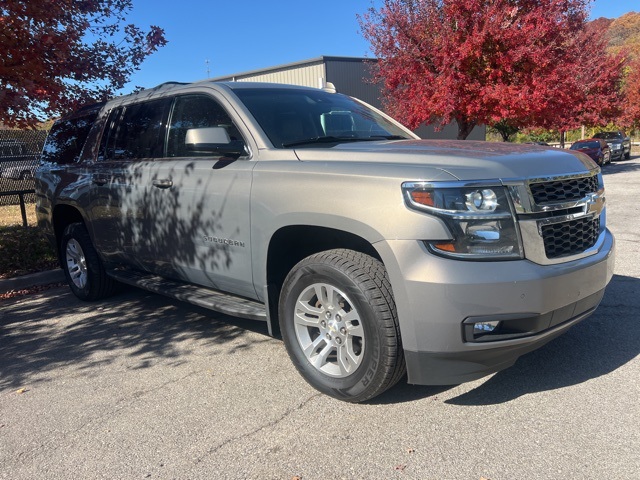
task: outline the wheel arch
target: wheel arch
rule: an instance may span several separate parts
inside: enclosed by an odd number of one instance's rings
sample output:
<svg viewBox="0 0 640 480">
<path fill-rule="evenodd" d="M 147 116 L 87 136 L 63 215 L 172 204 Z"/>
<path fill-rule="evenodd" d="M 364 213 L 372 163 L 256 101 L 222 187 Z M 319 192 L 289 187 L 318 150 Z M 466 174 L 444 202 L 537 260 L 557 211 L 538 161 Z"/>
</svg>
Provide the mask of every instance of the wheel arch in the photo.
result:
<svg viewBox="0 0 640 480">
<path fill-rule="evenodd" d="M 384 263 L 378 252 L 369 241 L 353 233 L 329 227 L 308 225 L 291 225 L 280 228 L 273 234 L 269 243 L 267 254 L 266 269 L 267 301 L 269 308 L 269 331 L 275 336 L 279 335 L 278 304 L 281 288 L 288 273 L 299 261 L 313 254 L 332 249 L 350 249 L 368 255 Z"/>
<path fill-rule="evenodd" d="M 66 204 L 59 204 L 54 207 L 52 214 L 52 224 L 54 232 L 56 244 L 56 251 L 60 260 L 61 256 L 60 248 L 60 243 L 64 230 L 69 224 L 76 223 L 81 223 L 86 226 L 86 222 L 79 209 L 74 206 Z"/>
</svg>

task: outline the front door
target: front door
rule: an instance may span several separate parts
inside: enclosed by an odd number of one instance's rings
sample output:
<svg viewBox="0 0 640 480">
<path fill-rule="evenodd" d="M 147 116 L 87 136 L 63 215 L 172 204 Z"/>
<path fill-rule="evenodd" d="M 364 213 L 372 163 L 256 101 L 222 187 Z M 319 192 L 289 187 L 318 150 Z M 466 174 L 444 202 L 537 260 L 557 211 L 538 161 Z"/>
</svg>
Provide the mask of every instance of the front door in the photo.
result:
<svg viewBox="0 0 640 480">
<path fill-rule="evenodd" d="M 138 255 L 149 269 L 159 274 L 254 298 L 255 292 L 252 281 L 250 231 L 250 196 L 253 162 L 245 157 L 237 159 L 191 150 L 185 142 L 187 131 L 196 128 L 223 127 L 233 141 L 242 141 L 241 135 L 228 114 L 212 97 L 202 94 L 178 96 L 174 101 L 167 129 L 165 156 L 155 161 L 145 169 L 144 183 L 146 187 L 143 212 L 146 235 L 137 242 Z"/>
</svg>

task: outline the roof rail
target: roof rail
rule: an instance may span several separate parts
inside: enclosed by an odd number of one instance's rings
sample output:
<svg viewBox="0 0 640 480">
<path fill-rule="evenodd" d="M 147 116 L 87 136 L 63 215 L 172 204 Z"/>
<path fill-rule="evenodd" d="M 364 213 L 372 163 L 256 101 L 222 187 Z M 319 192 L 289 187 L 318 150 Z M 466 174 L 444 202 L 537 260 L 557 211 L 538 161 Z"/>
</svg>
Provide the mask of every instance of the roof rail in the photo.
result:
<svg viewBox="0 0 640 480">
<path fill-rule="evenodd" d="M 167 86 L 176 85 L 187 85 L 190 83 L 188 82 L 166 81 L 156 86 L 151 88 L 151 90 L 157 90 Z"/>
</svg>

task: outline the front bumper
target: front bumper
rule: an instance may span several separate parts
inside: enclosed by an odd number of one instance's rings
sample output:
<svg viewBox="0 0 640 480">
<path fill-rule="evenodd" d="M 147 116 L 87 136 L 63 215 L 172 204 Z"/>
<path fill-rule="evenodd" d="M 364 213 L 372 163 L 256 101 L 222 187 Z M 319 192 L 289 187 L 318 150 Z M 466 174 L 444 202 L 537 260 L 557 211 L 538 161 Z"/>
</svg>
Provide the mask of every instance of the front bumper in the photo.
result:
<svg viewBox="0 0 640 480">
<path fill-rule="evenodd" d="M 445 385 L 474 380 L 511 366 L 522 355 L 542 346 L 594 312 L 613 274 L 615 243 L 610 231 L 606 231 L 602 245 L 595 255 L 570 262 L 544 266 L 526 260 L 506 262 L 478 262 L 458 261 L 436 257 L 428 252 L 421 242 L 401 240 L 382 242 L 377 246 L 389 273 L 396 301 L 403 345 L 406 358 L 409 384 Z M 488 341 L 469 341 L 465 331 L 465 321 L 480 317 L 484 322 L 493 319 L 523 325 L 520 334 L 511 338 Z"/>
<path fill-rule="evenodd" d="M 626 153 L 624 149 L 614 150 L 612 148 L 611 153 L 611 160 L 618 160 L 622 159 L 625 153 Z"/>
</svg>

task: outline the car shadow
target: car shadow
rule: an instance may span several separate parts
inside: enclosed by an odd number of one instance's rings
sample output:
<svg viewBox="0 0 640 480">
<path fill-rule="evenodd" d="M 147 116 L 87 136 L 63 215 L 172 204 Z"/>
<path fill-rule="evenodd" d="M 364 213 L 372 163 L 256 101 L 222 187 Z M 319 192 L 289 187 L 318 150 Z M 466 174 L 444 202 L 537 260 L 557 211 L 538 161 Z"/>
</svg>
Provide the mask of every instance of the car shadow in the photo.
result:
<svg viewBox="0 0 640 480">
<path fill-rule="evenodd" d="M 446 404 L 473 406 L 488 405 L 505 403 L 531 393 L 559 389 L 582 383 L 610 373 L 623 366 L 640 354 L 640 323 L 636 320 L 640 307 L 640 279 L 614 275 L 601 304 L 594 314 L 545 346 L 520 358 L 515 365 L 492 376 L 472 390 L 445 401 Z M 377 398 L 372 400 L 372 404 L 402 403 L 427 398 L 438 400 L 438 395 L 449 390 L 455 386 L 412 386 L 407 384 L 393 388 Z"/>
<path fill-rule="evenodd" d="M 640 171 L 640 155 L 634 155 L 628 160 L 618 160 L 611 163 L 605 166 L 602 170 L 603 175 L 605 176 L 631 172 Z"/>
<path fill-rule="evenodd" d="M 133 288 L 101 302 L 85 303 L 75 298 L 64 286 L 45 293 L 38 302 L 6 301 L 0 314 L 0 389 L 10 389 L 47 381 L 47 373 L 62 365 L 76 364 L 81 371 L 87 371 L 98 363 L 103 364 L 113 361 L 113 356 L 102 354 L 106 351 L 120 350 L 130 357 L 129 369 L 146 368 L 162 360 L 174 366 L 184 363 L 185 345 L 214 345 L 217 354 L 251 353 L 258 343 L 273 341 L 268 335 L 266 324 L 215 313 Z M 493 375 L 473 389 L 444 402 L 457 405 L 486 405 L 504 403 L 530 393 L 558 389 L 581 383 L 611 373 L 636 357 L 640 352 L 640 323 L 636 319 L 640 306 L 640 279 L 615 275 L 599 308 L 596 313 L 544 347 L 520 358 L 514 366 Z M 408 385 L 405 378 L 398 385 L 367 403 L 374 405 L 403 403 L 428 398 L 439 402 L 439 396 L 456 386 L 424 386 Z M 82 319 L 58 325 L 63 318 L 82 313 Z"/>
</svg>

